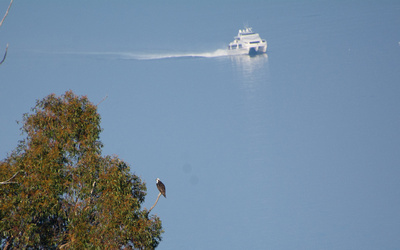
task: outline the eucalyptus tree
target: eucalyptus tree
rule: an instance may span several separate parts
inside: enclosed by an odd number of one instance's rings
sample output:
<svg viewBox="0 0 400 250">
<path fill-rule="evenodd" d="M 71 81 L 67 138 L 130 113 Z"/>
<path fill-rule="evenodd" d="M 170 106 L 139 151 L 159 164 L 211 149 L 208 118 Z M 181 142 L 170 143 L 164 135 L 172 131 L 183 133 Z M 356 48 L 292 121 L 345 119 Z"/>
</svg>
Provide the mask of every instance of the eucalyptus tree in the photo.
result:
<svg viewBox="0 0 400 250">
<path fill-rule="evenodd" d="M 75 95 L 71 90 L 59 97 L 53 94 L 37 102 L 31 113 L 24 115 L 21 128 L 24 137 L 13 152 L 0 162 L 0 179 L 4 180 L 0 188 L 0 247 L 5 248 L 85 249 L 90 248 L 104 248 L 113 249 L 120 248 L 153 249 L 159 244 L 163 231 L 160 218 L 154 215 L 150 216 L 148 210 L 141 207 L 146 195 L 146 185 L 137 175 L 131 174 L 129 165 L 115 156 L 102 156 L 101 152 L 102 144 L 99 136 L 101 131 L 99 114 L 97 112 L 97 106 L 91 103 L 88 98 Z"/>
</svg>

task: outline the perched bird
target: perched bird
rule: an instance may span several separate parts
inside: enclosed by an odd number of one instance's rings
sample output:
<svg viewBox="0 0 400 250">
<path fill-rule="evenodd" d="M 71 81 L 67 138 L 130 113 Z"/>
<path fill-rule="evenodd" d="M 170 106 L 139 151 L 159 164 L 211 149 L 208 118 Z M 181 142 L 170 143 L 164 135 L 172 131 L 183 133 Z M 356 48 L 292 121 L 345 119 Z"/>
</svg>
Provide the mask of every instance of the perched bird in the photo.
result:
<svg viewBox="0 0 400 250">
<path fill-rule="evenodd" d="M 161 182 L 159 178 L 157 178 L 156 181 L 156 185 L 160 193 L 166 198 L 166 190 L 165 185 Z"/>
</svg>

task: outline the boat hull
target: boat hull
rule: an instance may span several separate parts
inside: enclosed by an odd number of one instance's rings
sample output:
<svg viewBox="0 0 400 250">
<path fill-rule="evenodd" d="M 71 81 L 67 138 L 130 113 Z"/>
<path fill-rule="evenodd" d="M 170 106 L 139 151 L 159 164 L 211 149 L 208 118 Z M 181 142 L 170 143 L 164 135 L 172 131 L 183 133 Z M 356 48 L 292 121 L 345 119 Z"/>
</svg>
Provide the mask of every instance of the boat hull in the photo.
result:
<svg viewBox="0 0 400 250">
<path fill-rule="evenodd" d="M 234 49 L 228 49 L 228 54 L 233 55 L 239 55 L 243 54 L 254 55 L 266 53 L 267 47 L 268 46 L 253 46 L 255 47 L 243 48 L 245 47 Z"/>
<path fill-rule="evenodd" d="M 249 55 L 254 55 L 259 54 L 266 53 L 266 47 L 262 46 L 258 46 L 260 47 L 251 47 L 249 50 Z"/>
</svg>

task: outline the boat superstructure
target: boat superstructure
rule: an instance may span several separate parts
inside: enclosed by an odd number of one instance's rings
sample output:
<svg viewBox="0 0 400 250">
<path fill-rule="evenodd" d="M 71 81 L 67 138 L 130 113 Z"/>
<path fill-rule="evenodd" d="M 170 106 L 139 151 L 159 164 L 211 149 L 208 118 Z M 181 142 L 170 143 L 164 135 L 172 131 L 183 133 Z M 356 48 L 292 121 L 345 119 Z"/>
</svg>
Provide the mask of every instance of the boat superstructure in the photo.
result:
<svg viewBox="0 0 400 250">
<path fill-rule="evenodd" d="M 247 54 L 252 55 L 257 54 L 266 53 L 267 48 L 267 44 L 266 40 L 260 38 L 259 34 L 252 31 L 252 28 L 246 28 L 242 30 L 239 30 L 238 35 L 235 37 L 233 42 L 229 43 L 228 50 L 229 53 L 234 54 Z"/>
</svg>

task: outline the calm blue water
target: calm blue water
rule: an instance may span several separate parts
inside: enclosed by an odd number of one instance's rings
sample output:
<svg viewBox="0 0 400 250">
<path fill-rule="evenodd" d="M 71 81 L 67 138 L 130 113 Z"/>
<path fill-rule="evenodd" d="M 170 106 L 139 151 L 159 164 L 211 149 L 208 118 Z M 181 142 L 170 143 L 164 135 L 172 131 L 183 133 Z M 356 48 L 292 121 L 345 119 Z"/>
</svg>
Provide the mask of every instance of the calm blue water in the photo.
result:
<svg viewBox="0 0 400 250">
<path fill-rule="evenodd" d="M 309 1 L 305 2 L 289 1 L 214 2 L 190 3 L 175 1 L 155 5 L 146 3 L 96 3 L 89 2 L 45 3 L 16 2 L 0 34 L 1 41 L 9 41 L 10 47 L 7 63 L 0 67 L 1 137 L 0 153 L 3 158 L 14 148 L 19 137 L 18 125 L 14 124 L 39 99 L 51 93 L 61 94 L 70 89 L 81 95 L 88 95 L 94 104 L 109 96 L 98 107 L 102 117 L 104 154 L 116 154 L 131 165 L 133 171 L 148 184 L 148 195 L 144 206 L 150 208 L 156 197 L 155 179 L 159 177 L 166 185 L 168 198 L 161 200 L 153 211 L 161 217 L 166 232 L 158 249 L 398 249 L 400 222 L 399 210 L 400 144 L 400 80 L 400 4 L 396 1 Z M 223 50 L 244 25 L 252 26 L 268 43 L 268 54 L 263 56 L 226 56 Z M 68 18 L 73 12 L 74 20 Z"/>
</svg>

